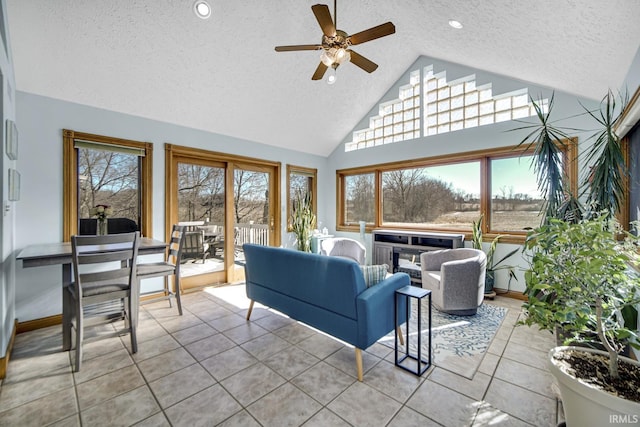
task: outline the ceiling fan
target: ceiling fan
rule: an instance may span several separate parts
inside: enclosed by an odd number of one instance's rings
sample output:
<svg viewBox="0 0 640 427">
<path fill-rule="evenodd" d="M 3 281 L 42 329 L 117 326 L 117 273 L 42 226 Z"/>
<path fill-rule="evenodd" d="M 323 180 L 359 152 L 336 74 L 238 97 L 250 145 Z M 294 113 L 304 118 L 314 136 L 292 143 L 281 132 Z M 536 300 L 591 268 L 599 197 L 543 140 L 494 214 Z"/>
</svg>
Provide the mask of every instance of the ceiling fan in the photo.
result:
<svg viewBox="0 0 640 427">
<path fill-rule="evenodd" d="M 335 70 L 343 63 L 349 61 L 369 73 L 375 71 L 379 65 L 350 49 L 350 47 L 356 45 L 395 33 L 395 27 L 391 21 L 351 35 L 342 30 L 336 29 L 337 21 L 337 0 L 334 0 L 334 18 L 332 19 L 329 7 L 323 4 L 316 4 L 311 8 L 323 32 L 321 44 L 281 46 L 274 47 L 277 52 L 313 50 L 323 50 L 320 57 L 321 61 L 312 77 L 312 81 L 322 79 L 328 68 L 331 70 L 328 80 L 329 85 L 335 82 Z"/>
</svg>

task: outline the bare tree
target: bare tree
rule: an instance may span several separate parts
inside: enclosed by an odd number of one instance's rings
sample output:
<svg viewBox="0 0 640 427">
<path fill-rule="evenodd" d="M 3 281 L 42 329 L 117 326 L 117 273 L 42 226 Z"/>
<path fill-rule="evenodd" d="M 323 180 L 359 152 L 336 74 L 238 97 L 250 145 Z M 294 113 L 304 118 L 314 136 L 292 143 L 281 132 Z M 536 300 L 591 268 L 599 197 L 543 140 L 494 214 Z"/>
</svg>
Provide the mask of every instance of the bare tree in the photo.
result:
<svg viewBox="0 0 640 427">
<path fill-rule="evenodd" d="M 81 218 L 90 217 L 90 209 L 99 204 L 109 205 L 114 210 L 114 217 L 123 217 L 131 219 L 137 222 L 139 218 L 139 156 L 112 151 L 84 148 L 80 148 L 78 159 L 79 193 L 79 214 Z"/>
<path fill-rule="evenodd" d="M 403 222 L 418 223 L 431 221 L 442 214 L 456 209 L 456 203 L 465 198 L 462 193 L 454 191 L 451 184 L 428 176 L 425 168 L 398 170 L 383 174 L 384 220 L 391 222 Z"/>
<path fill-rule="evenodd" d="M 224 169 L 194 164 L 180 163 L 178 170 L 178 189 L 179 211 L 179 220 L 184 221 L 205 220 L 208 218 L 214 222 L 224 223 Z"/>
<path fill-rule="evenodd" d="M 236 169 L 234 175 L 234 211 L 236 224 L 252 220 L 262 224 L 269 219 L 264 218 L 265 207 L 265 203 L 268 203 L 268 175 L 263 172 L 259 172 Z"/>
<path fill-rule="evenodd" d="M 369 222 L 373 222 L 375 213 L 374 174 L 361 174 L 347 177 L 346 184 L 346 216 L 345 221 L 352 223 L 363 220 Z"/>
</svg>

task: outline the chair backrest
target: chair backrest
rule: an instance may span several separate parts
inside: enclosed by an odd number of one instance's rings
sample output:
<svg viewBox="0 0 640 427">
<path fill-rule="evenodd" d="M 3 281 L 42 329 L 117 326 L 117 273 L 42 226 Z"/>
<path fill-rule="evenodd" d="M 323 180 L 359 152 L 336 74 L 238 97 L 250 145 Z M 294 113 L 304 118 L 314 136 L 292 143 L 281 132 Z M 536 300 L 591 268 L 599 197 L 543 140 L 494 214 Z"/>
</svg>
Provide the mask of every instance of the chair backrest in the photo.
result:
<svg viewBox="0 0 640 427">
<path fill-rule="evenodd" d="M 181 261 L 182 253 L 182 249 L 184 244 L 185 238 L 185 226 L 176 224 L 173 225 L 170 239 L 169 244 L 167 262 L 168 263 L 173 265 L 179 267 Z"/>
<path fill-rule="evenodd" d="M 136 265 L 139 243 L 139 232 L 99 236 L 81 236 L 75 235 L 71 237 L 72 249 L 72 261 L 74 272 L 74 284 L 77 300 L 82 298 L 84 288 L 101 286 L 104 290 L 114 284 L 113 290 L 128 288 L 133 293 L 138 291 L 136 269 Z"/>
<path fill-rule="evenodd" d="M 200 257 L 204 252 L 204 230 L 199 230 L 197 231 L 185 231 L 183 238 L 184 239 L 183 246 L 182 254 L 188 256 L 193 256 Z"/>
<path fill-rule="evenodd" d="M 321 255 L 336 256 L 352 259 L 362 265 L 365 265 L 366 253 L 366 247 L 356 240 L 348 238 L 339 238 L 333 238 L 323 239 L 320 244 L 320 251 Z"/>
</svg>

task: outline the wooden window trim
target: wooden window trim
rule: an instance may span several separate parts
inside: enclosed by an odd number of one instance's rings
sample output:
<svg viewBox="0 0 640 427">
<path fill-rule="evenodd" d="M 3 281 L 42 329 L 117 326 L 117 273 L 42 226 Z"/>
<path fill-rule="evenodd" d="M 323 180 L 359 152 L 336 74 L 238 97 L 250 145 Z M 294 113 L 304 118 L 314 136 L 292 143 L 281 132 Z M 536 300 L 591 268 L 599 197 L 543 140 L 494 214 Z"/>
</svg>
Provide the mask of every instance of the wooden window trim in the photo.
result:
<svg viewBox="0 0 640 427">
<path fill-rule="evenodd" d="M 345 224 L 344 198 L 345 190 L 345 176 L 371 173 L 375 174 L 374 186 L 376 211 L 375 216 L 375 224 L 367 224 L 367 231 L 381 227 L 392 229 L 425 229 L 425 227 L 395 227 L 382 224 L 382 173 L 395 170 L 449 165 L 474 161 L 480 161 L 480 212 L 485 214 L 485 220 L 483 226 L 483 232 L 486 239 L 491 239 L 500 234 L 503 243 L 523 243 L 527 232 L 504 232 L 498 233 L 491 230 L 490 225 L 491 188 L 490 177 L 490 167 L 492 159 L 508 158 L 534 154 L 532 147 L 512 146 L 504 147 L 415 159 L 404 161 L 393 162 L 336 170 L 336 231 L 359 232 L 359 224 Z M 578 139 L 574 137 L 564 141 L 563 156 L 565 171 L 569 179 L 570 191 L 576 197 L 578 186 Z M 433 231 L 462 232 L 460 230 L 428 228 Z M 471 239 L 471 229 L 463 231 L 467 239 Z"/>
<path fill-rule="evenodd" d="M 317 210 L 317 169 L 287 164 L 286 167 L 286 213 L 287 231 L 290 232 L 292 231 L 289 217 L 292 210 L 291 197 L 290 199 L 291 191 L 291 180 L 290 178 L 292 174 L 297 174 L 309 176 L 311 179 L 312 205 L 313 211 L 317 218 L 318 215 Z"/>
<path fill-rule="evenodd" d="M 255 170 L 259 170 L 261 165 L 275 170 L 273 181 L 270 185 L 270 194 L 272 194 L 274 206 L 273 221 L 273 239 L 275 246 L 279 246 L 281 242 L 281 217 L 279 206 L 281 206 L 281 162 L 277 162 L 237 155 L 165 143 L 165 216 L 166 220 L 165 228 L 166 236 L 170 235 L 172 218 L 178 218 L 178 202 L 175 198 L 178 182 L 173 172 L 177 170 L 176 164 L 181 161 L 192 163 L 202 163 L 203 159 L 209 162 L 219 162 L 223 165 L 228 164 L 225 180 L 232 183 L 234 178 L 233 173 L 236 166 Z M 230 229 L 234 228 L 233 217 L 228 211 L 225 217 L 225 228 Z M 226 191 L 226 206 L 230 209 L 234 202 L 232 192 Z"/>
<path fill-rule="evenodd" d="M 141 201 L 141 209 L 140 216 L 141 220 L 140 229 L 142 235 L 152 237 L 152 216 L 151 212 L 152 204 L 152 172 L 153 144 L 149 142 L 142 142 L 63 129 L 63 241 L 70 241 L 70 236 L 78 233 L 78 216 L 77 169 L 78 165 L 77 152 L 74 147 L 74 140 L 78 139 L 106 144 L 130 147 L 144 150 L 145 154 L 141 161 L 140 181 Z"/>
</svg>

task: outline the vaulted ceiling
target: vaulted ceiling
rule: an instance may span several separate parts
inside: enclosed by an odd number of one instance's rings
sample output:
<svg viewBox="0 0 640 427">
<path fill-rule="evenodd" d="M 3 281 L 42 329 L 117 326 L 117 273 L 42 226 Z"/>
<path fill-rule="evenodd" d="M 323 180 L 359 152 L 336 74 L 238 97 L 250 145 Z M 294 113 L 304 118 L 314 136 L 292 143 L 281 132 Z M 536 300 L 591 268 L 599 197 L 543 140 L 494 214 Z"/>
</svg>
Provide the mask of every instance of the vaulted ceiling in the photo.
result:
<svg viewBox="0 0 640 427">
<path fill-rule="evenodd" d="M 526 1 L 500 0 L 406 0 L 400 1 L 342 0 L 337 3 L 338 28 L 352 34 L 387 21 L 395 23 L 396 34 L 359 45 L 353 49 L 380 65 L 371 75 L 349 63 L 338 68 L 338 81 L 333 85 L 310 79 L 319 61 L 319 51 L 275 53 L 275 45 L 314 44 L 321 42 L 321 32 L 310 6 L 325 2 L 333 13 L 333 2 L 318 0 L 209 0 L 213 15 L 207 20 L 198 19 L 192 11 L 193 0 L 6 0 L 17 90 L 19 90 L 324 156 L 329 155 L 404 72 L 421 54 L 551 87 L 584 97 L 598 99 L 610 88 L 618 90 L 640 45 L 640 2 L 633 0 L 548 0 Z M 451 18 L 463 22 L 464 28 L 456 31 L 447 24 Z"/>
</svg>

